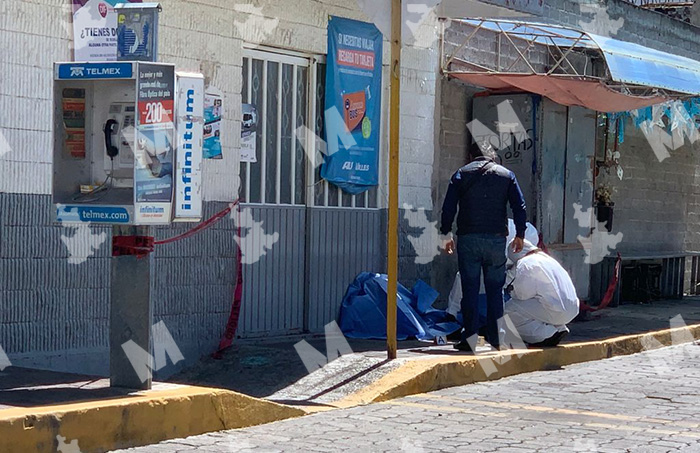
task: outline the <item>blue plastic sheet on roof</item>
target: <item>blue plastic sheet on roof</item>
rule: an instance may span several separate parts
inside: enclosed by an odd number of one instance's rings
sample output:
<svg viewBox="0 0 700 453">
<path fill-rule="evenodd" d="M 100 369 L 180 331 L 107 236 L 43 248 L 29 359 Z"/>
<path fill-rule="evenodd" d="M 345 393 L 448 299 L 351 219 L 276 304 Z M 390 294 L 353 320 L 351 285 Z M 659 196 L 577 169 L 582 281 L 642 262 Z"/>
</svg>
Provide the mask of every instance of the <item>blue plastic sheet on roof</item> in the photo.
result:
<svg viewBox="0 0 700 453">
<path fill-rule="evenodd" d="M 555 44 L 566 47 L 571 46 L 601 49 L 613 81 L 642 86 L 660 88 L 692 95 L 700 95 L 700 62 L 692 59 L 629 42 L 593 34 L 560 26 L 530 22 L 499 20 L 488 21 L 472 19 L 463 22 L 497 32 L 508 32 L 524 39 L 547 45 Z"/>
<path fill-rule="evenodd" d="M 650 87 L 656 87 L 693 95 L 700 95 L 700 62 L 684 57 L 660 51 L 637 44 L 596 35 L 587 34 L 595 42 L 603 53 L 612 78 L 615 81 Z"/>
<path fill-rule="evenodd" d="M 388 280 L 386 274 L 360 273 L 349 287 L 343 299 L 340 313 L 339 326 L 346 337 L 361 339 L 386 339 L 386 309 Z M 432 305 L 437 298 L 438 292 L 422 281 L 418 281 L 411 291 L 399 284 L 396 298 L 397 308 L 397 340 L 403 340 L 414 337 L 420 340 L 431 340 L 437 336 L 445 336 L 460 329 L 459 323 L 446 321 L 447 311 L 434 309 Z"/>
</svg>

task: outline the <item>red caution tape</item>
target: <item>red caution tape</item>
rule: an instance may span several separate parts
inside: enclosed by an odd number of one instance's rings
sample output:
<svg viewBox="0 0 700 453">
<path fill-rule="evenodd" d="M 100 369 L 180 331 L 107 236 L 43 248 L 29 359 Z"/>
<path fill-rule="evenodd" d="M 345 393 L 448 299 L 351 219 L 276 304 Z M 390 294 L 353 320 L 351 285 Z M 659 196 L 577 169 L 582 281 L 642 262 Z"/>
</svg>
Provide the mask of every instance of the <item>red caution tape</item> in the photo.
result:
<svg viewBox="0 0 700 453">
<path fill-rule="evenodd" d="M 600 304 L 596 307 L 592 307 L 581 301 L 580 312 L 594 312 L 602 310 L 608 307 L 608 305 L 612 302 L 616 288 L 619 282 L 620 270 L 621 266 L 622 258 L 620 253 L 618 253 L 614 269 L 614 273 L 612 279 L 602 300 Z"/>
<path fill-rule="evenodd" d="M 231 203 L 226 208 L 190 230 L 180 235 L 166 239 L 153 242 L 156 245 L 161 245 L 170 243 L 185 239 L 190 237 L 208 228 L 225 217 L 231 212 L 233 208 L 239 204 L 240 200 L 238 199 Z"/>
<path fill-rule="evenodd" d="M 153 252 L 155 245 L 162 245 L 186 239 L 210 227 L 231 213 L 234 207 L 238 207 L 238 236 L 241 237 L 240 204 L 240 199 L 237 199 L 220 212 L 188 231 L 177 236 L 157 241 L 153 237 L 139 236 L 118 236 L 113 238 L 113 256 L 135 255 L 139 257 L 144 257 Z M 230 347 L 233 343 L 238 326 L 242 301 L 243 277 L 242 252 L 239 245 L 237 252 L 237 279 L 231 311 L 224 335 L 220 342 L 218 350 L 214 354 L 214 358 L 220 358 L 222 351 Z"/>
<path fill-rule="evenodd" d="M 223 350 L 230 348 L 233 343 L 239 322 L 242 301 L 243 279 L 242 250 L 239 245 L 237 252 L 237 280 L 235 289 L 233 302 L 230 314 L 224 334 L 220 341 L 217 351 L 213 354 L 213 358 L 217 359 L 221 359 Z M 240 239 L 241 236 L 241 214 L 239 205 L 238 210 L 237 234 Z"/>
</svg>

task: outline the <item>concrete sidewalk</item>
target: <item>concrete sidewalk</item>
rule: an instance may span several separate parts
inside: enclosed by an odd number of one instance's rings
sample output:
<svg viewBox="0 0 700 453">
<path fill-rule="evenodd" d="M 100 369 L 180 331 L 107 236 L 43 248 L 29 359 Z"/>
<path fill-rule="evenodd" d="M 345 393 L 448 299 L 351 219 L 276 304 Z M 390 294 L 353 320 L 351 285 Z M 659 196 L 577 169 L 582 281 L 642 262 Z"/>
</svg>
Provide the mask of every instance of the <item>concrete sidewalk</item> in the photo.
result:
<svg viewBox="0 0 700 453">
<path fill-rule="evenodd" d="M 546 350 L 536 349 L 493 352 L 482 346 L 477 356 L 461 354 L 448 345 L 436 346 L 419 342 L 401 342 L 398 360 L 386 362 L 385 341 L 349 341 L 354 351 L 309 374 L 293 345 L 299 340 L 240 342 L 219 360 L 207 359 L 166 383 L 155 383 L 153 391 L 132 393 L 109 389 L 107 379 L 12 368 L 0 372 L 0 452 L 55 452 L 62 441 L 79 440 L 80 450 L 85 453 L 152 444 L 166 439 L 181 438 L 213 431 L 258 425 L 322 410 L 349 407 L 534 371 L 556 369 L 572 364 L 634 353 L 700 338 L 700 297 L 680 301 L 659 302 L 649 305 L 633 305 L 607 310 L 592 316 L 590 320 L 572 325 L 572 334 L 563 346 Z M 670 320 L 680 314 L 688 327 L 670 330 Z M 307 339 L 321 354 L 325 351 L 324 338 Z"/>
<path fill-rule="evenodd" d="M 311 373 L 306 369 L 294 346 L 301 338 L 290 340 L 243 340 L 226 352 L 222 360 L 207 358 L 195 366 L 173 377 L 170 381 L 228 389 L 288 404 L 311 406 L 331 406 L 378 381 L 411 361 L 441 358 L 465 358 L 464 354 L 454 350 L 451 345 L 437 347 L 427 343 L 415 341 L 399 342 L 399 359 L 386 363 L 385 341 L 349 340 L 354 353 L 335 360 L 321 370 Z M 617 337 L 641 334 L 669 329 L 671 319 L 680 314 L 687 325 L 700 324 L 700 298 L 687 298 L 681 301 L 661 301 L 648 304 L 625 305 L 592 314 L 587 321 L 571 323 L 571 333 L 562 344 L 597 342 Z M 306 340 L 321 353 L 325 352 L 325 340 L 322 336 Z M 484 347 L 479 350 L 486 353 L 490 348 Z"/>
<path fill-rule="evenodd" d="M 303 410 L 251 397 L 226 390 L 170 384 L 155 383 L 151 391 L 130 392 L 110 389 L 108 379 L 94 379 L 83 376 L 8 367 L 0 375 L 0 451 L 6 453 L 102 452 L 114 449 L 153 444 L 165 440 L 230 429 L 248 427 L 305 415 Z M 30 382 L 22 382 L 22 378 L 31 378 Z M 78 446 L 70 446 L 75 441 Z"/>
</svg>

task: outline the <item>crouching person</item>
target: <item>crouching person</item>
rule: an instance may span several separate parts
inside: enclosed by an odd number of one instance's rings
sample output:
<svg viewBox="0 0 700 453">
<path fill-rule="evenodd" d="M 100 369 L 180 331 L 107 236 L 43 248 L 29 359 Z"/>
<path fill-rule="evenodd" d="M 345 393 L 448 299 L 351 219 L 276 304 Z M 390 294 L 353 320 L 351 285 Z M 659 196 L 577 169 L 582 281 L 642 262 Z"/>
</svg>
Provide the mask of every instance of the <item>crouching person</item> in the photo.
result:
<svg viewBox="0 0 700 453">
<path fill-rule="evenodd" d="M 516 254 L 510 246 L 508 249 L 509 257 L 513 264 L 512 282 L 509 287 L 512 299 L 505 304 L 505 314 L 509 316 L 521 339 L 531 347 L 555 347 L 569 332 L 566 324 L 572 321 L 579 313 L 579 303 L 573 283 L 567 271 L 553 258 L 543 252 L 526 239 L 522 251 Z"/>
</svg>

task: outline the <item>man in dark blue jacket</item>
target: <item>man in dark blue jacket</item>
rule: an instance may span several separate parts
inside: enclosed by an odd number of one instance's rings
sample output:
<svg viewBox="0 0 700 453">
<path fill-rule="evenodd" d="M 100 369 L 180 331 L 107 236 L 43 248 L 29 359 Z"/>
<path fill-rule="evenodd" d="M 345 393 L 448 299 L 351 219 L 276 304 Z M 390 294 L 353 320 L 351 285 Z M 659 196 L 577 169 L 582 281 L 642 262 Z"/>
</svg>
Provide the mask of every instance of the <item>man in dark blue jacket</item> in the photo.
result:
<svg viewBox="0 0 700 453">
<path fill-rule="evenodd" d="M 474 352 L 479 326 L 478 300 L 481 272 L 483 268 L 487 302 L 486 340 L 496 349 L 502 348 L 503 331 L 499 325 L 504 313 L 503 289 L 506 272 L 506 238 L 508 234 L 507 203 L 511 207 L 516 228 L 515 252 L 522 250 L 524 234 L 526 229 L 526 206 L 521 189 L 513 172 L 494 162 L 496 155 L 489 147 L 484 147 L 474 144 L 470 150 L 470 163 L 457 171 L 451 179 L 442 209 L 441 232 L 444 236 L 444 247 L 448 254 L 454 253 L 455 243 L 451 235 L 454 219 L 457 214 L 457 249 L 463 296 L 461 303 L 463 326 L 461 341 L 455 345 L 456 349 L 468 352 Z"/>
</svg>

